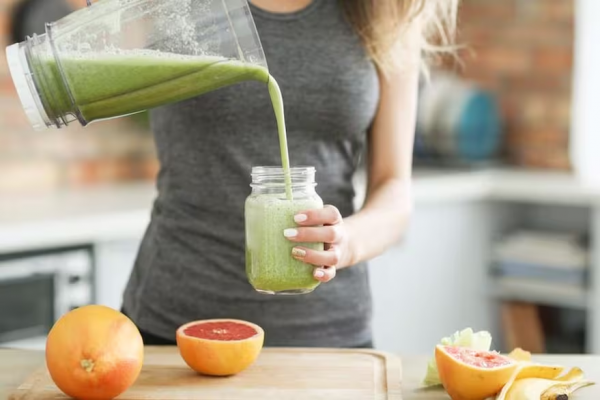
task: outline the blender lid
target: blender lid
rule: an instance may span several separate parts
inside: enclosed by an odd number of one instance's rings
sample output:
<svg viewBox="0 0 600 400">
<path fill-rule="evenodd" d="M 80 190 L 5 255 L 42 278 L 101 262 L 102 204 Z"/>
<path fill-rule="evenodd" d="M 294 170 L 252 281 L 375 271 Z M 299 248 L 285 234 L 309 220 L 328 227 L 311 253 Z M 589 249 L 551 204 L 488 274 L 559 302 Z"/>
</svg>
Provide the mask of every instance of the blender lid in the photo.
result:
<svg viewBox="0 0 600 400">
<path fill-rule="evenodd" d="M 44 117 L 41 113 L 32 93 L 32 89 L 28 82 L 28 76 L 31 76 L 28 66 L 22 62 L 20 55 L 20 44 L 16 43 L 6 48 L 6 53 L 7 61 L 12 79 L 23 108 L 33 128 L 37 130 L 41 130 L 47 128 Z"/>
</svg>

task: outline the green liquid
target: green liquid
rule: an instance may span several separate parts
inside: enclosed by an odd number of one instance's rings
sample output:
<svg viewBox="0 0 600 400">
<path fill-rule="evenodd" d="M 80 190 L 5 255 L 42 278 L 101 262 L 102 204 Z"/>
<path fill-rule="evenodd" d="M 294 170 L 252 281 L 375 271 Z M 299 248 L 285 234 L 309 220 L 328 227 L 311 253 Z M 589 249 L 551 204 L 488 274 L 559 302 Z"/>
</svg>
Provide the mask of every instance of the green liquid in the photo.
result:
<svg viewBox="0 0 600 400">
<path fill-rule="evenodd" d="M 268 71 L 263 67 L 216 57 L 194 57 L 147 51 L 132 51 L 125 54 L 84 56 L 63 56 L 59 62 L 72 95 L 81 115 L 87 122 L 126 115 L 147 110 L 155 107 L 188 99 L 229 85 L 248 80 L 256 80 L 266 83 L 270 80 Z M 61 114 L 74 112 L 69 95 L 63 83 L 60 71 L 54 57 L 47 57 L 33 63 L 32 68 L 37 75 L 42 77 L 35 80 L 43 95 L 45 108 L 53 118 Z"/>
<path fill-rule="evenodd" d="M 277 194 L 265 194 L 249 197 L 246 202 L 245 212 L 246 220 L 246 271 L 250 282 L 256 290 L 268 293 L 281 293 L 298 294 L 310 292 L 320 284 L 313 276 L 313 266 L 295 259 L 291 256 L 292 248 L 298 245 L 311 249 L 323 251 L 324 247 L 323 243 L 293 243 L 283 236 L 283 230 L 296 226 L 293 217 L 297 212 L 308 209 L 322 208 L 323 204 L 321 199 L 317 196 L 310 198 L 288 200 Z"/>
<path fill-rule="evenodd" d="M 144 50 L 114 54 L 63 56 L 60 62 L 65 79 L 81 116 L 88 122 L 133 114 L 160 106 L 185 100 L 217 89 L 244 81 L 253 80 L 268 83 L 268 88 L 277 122 L 282 164 L 286 180 L 286 196 L 292 200 L 290 168 L 282 95 L 277 82 L 264 67 L 218 57 L 194 57 Z M 55 58 L 42 56 L 31 63 L 36 84 L 42 95 L 43 104 L 50 118 L 55 119 L 68 114 L 75 114 L 70 96 L 65 86 Z"/>
<path fill-rule="evenodd" d="M 268 85 L 269 92 L 271 99 L 277 122 L 279 137 L 281 158 L 284 175 L 286 196 L 288 200 L 293 200 L 292 190 L 292 186 L 290 168 L 287 139 L 282 95 L 278 84 L 274 78 L 270 77 Z"/>
</svg>

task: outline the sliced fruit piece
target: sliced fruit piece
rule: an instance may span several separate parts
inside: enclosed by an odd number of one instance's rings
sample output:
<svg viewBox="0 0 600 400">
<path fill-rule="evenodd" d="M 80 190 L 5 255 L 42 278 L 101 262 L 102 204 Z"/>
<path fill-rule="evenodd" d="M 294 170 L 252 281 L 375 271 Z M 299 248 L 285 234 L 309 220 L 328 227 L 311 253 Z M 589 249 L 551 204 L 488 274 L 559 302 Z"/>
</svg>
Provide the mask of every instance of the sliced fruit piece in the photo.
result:
<svg viewBox="0 0 600 400">
<path fill-rule="evenodd" d="M 246 321 L 231 319 L 195 320 L 182 326 L 176 332 L 177 344 L 182 357 L 189 367 L 200 374 L 215 376 L 226 376 L 238 374 L 254 363 L 261 351 L 264 341 L 264 331 L 260 326 Z"/>
<path fill-rule="evenodd" d="M 448 346 L 456 346 L 472 348 L 472 349 L 484 351 L 488 351 L 490 348 L 492 340 L 491 334 L 487 331 L 482 331 L 474 332 L 472 328 L 468 328 L 456 332 L 449 337 L 442 338 L 440 344 Z"/>
<path fill-rule="evenodd" d="M 495 351 L 480 351 L 458 346 L 449 346 L 437 345 L 435 351 L 436 362 L 442 384 L 447 392 L 453 400 L 482 400 L 495 395 L 501 391 L 503 387 L 510 379 L 517 368 L 518 362 Z"/>
<path fill-rule="evenodd" d="M 52 379 L 58 388 L 68 396 L 78 399 L 112 399 L 127 390 L 135 381 L 141 372 L 144 354 L 143 340 L 139 331 L 132 321 L 122 313 L 108 307 L 97 305 L 90 305 L 75 309 L 62 316 L 54 325 L 48 335 L 45 352 L 47 368 Z"/>
<path fill-rule="evenodd" d="M 470 348 L 475 350 L 486 351 L 490 350 L 492 339 L 491 334 L 487 331 L 474 332 L 472 328 L 467 328 L 461 331 L 457 331 L 448 337 L 441 338 L 440 344 L 450 346 L 458 346 Z M 441 384 L 437 367 L 435 357 L 432 357 L 428 364 L 426 374 L 423 383 L 426 386 L 433 386 Z"/>
<path fill-rule="evenodd" d="M 526 362 L 530 362 L 531 360 L 531 353 L 520 348 L 515 348 L 507 355 L 511 358 L 518 361 Z"/>
</svg>

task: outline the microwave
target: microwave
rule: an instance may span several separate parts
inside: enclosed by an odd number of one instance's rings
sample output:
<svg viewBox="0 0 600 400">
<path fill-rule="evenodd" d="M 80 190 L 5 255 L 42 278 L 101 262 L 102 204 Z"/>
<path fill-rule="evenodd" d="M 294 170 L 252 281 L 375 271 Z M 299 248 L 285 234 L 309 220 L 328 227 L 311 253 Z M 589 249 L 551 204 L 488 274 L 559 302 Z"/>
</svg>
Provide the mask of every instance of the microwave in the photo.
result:
<svg viewBox="0 0 600 400">
<path fill-rule="evenodd" d="M 44 349 L 47 335 L 55 322 L 64 314 L 78 307 L 92 303 L 94 299 L 93 281 L 94 267 L 93 247 L 89 246 L 66 248 L 0 255 L 0 347 L 9 347 L 31 349 Z"/>
</svg>

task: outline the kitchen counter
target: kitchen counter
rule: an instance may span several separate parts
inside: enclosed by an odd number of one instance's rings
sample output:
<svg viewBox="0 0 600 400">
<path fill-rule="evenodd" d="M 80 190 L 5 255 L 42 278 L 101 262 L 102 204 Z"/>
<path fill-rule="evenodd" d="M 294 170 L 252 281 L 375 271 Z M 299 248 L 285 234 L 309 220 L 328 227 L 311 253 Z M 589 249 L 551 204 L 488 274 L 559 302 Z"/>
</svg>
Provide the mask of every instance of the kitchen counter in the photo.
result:
<svg viewBox="0 0 600 400">
<path fill-rule="evenodd" d="M 7 398 L 9 392 L 15 388 L 26 379 L 29 374 L 44 363 L 44 352 L 7 349 L 0 349 L 0 399 Z M 402 357 L 403 373 L 403 400 L 448 400 L 447 395 L 439 389 L 431 390 L 422 389 L 421 384 L 426 368 L 428 358 L 423 356 Z M 589 379 L 600 383 L 600 357 L 584 355 L 543 355 L 534 357 L 534 360 L 549 364 L 557 364 L 569 367 L 577 366 L 583 369 Z M 578 390 L 571 400 L 596 400 L 600 398 L 600 385 L 595 385 Z"/>
<path fill-rule="evenodd" d="M 84 244 L 100 242 L 107 240 L 114 241 L 140 238 L 150 220 L 150 210 L 156 194 L 155 186 L 150 183 L 137 183 L 133 184 L 107 185 L 56 191 L 33 195 L 0 195 L 0 253 L 4 253 L 49 247 L 71 246 L 77 244 Z"/>
<path fill-rule="evenodd" d="M 152 203 L 156 195 L 154 183 L 136 183 L 72 189 L 32 195 L 17 195 L 3 194 L 0 198 L 0 253 L 56 246 L 67 246 L 112 240 L 140 239 L 149 221 Z M 510 169 L 458 170 L 415 169 L 413 195 L 416 208 L 430 204 L 491 200 L 534 202 L 547 204 L 600 205 L 600 190 L 581 186 L 571 174 L 559 172 L 529 171 Z M 356 179 L 357 193 L 356 206 L 360 207 L 364 194 L 364 176 L 358 175 Z"/>
</svg>

